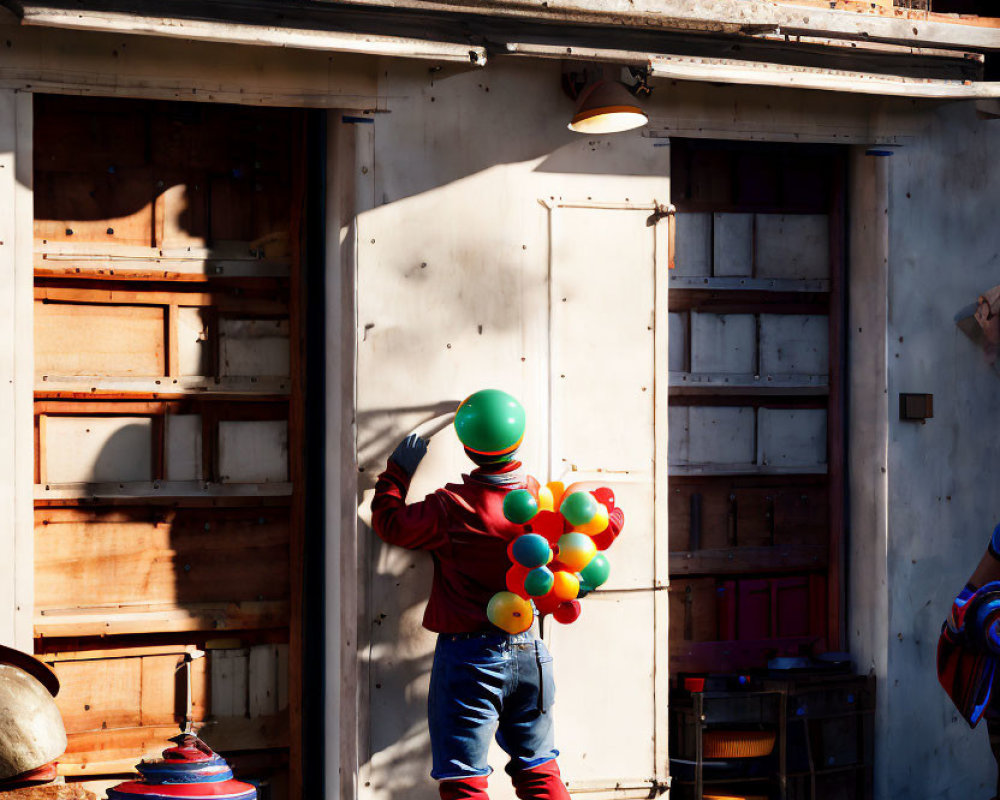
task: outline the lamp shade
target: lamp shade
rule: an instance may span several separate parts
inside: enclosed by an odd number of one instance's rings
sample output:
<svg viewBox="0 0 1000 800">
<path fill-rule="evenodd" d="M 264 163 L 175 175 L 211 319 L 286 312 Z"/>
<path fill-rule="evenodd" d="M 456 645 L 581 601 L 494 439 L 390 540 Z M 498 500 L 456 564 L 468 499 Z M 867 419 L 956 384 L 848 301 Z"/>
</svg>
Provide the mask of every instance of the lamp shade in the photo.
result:
<svg viewBox="0 0 1000 800">
<path fill-rule="evenodd" d="M 648 122 L 648 117 L 637 104 L 633 96 L 623 84 L 617 81 L 599 80 L 583 91 L 579 99 L 576 111 L 568 127 L 572 131 L 588 134 L 598 134 L 622 132 L 640 127 Z"/>
</svg>

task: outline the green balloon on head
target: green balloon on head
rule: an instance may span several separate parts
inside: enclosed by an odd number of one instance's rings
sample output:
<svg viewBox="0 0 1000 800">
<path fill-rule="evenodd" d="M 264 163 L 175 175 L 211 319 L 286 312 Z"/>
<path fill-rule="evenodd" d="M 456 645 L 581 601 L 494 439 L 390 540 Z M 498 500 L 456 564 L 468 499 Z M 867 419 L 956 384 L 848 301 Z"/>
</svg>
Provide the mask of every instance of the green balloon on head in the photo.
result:
<svg viewBox="0 0 1000 800">
<path fill-rule="evenodd" d="M 583 583 L 585 583 L 592 589 L 598 587 L 607 581 L 610 574 L 610 564 L 605 554 L 598 552 L 591 560 L 580 572 Z"/>
<path fill-rule="evenodd" d="M 567 521 L 573 526 L 585 525 L 593 519 L 597 512 L 597 502 L 589 492 L 573 492 L 562 501 L 559 510 Z"/>
<path fill-rule="evenodd" d="M 503 502 L 503 512 L 506 519 L 516 524 L 524 524 L 530 521 L 536 514 L 538 510 L 538 503 L 532 494 L 526 489 L 515 489 L 507 494 Z"/>
<path fill-rule="evenodd" d="M 499 390 L 487 389 L 472 394 L 462 403 L 456 413 L 454 424 L 457 435 L 464 446 L 473 452 L 484 455 L 501 455 L 515 450 L 520 444 L 524 436 L 526 421 L 524 409 L 512 395 Z"/>
</svg>

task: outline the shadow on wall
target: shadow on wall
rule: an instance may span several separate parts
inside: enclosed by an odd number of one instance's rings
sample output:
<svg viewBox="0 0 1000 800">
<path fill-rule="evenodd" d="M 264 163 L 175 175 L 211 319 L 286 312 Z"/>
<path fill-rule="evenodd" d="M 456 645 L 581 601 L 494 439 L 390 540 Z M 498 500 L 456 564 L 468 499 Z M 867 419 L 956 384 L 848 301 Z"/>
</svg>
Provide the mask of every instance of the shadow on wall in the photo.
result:
<svg viewBox="0 0 1000 800">
<path fill-rule="evenodd" d="M 80 437 L 100 437 L 96 447 L 78 446 L 72 454 L 79 478 L 92 485 L 94 494 L 77 508 L 43 508 L 36 511 L 36 609 L 58 623 L 64 609 L 115 609 L 106 617 L 110 628 L 150 615 L 142 631 L 166 633 L 166 639 L 148 638 L 146 657 L 124 655 L 107 661 L 67 662 L 56 667 L 66 674 L 65 690 L 58 699 L 71 737 L 71 761 L 85 757 L 98 768 L 108 749 L 121 760 L 145 758 L 161 750 L 172 728 L 180 732 L 189 717 L 208 743 L 224 753 L 288 745 L 287 640 L 281 641 L 280 628 L 287 625 L 289 588 L 289 515 L 287 505 L 229 508 L 144 499 L 141 505 L 101 500 L 102 496 L 149 480 L 151 469 L 151 421 L 128 423 L 108 434 L 92 424 L 101 418 L 67 418 L 78 423 Z M 144 706 L 140 692 L 127 702 L 124 694 L 94 687 L 89 665 L 103 665 L 100 680 L 129 686 L 137 674 L 165 702 Z M 241 770 L 245 776 L 284 782 L 279 762 L 255 765 L 251 758 Z M 142 719 L 139 730 L 118 740 L 101 732 L 109 719 Z M 170 632 L 169 621 L 184 613 L 200 620 L 200 629 L 179 635 Z M 168 645 L 180 641 L 206 652 L 208 657 L 191 662 Z M 105 640 L 77 638 L 73 647 L 85 650 L 106 648 Z M 73 752 L 73 734 L 81 735 L 77 747 L 92 748 L 95 735 L 103 737 L 97 752 Z M 62 650 L 58 639 L 44 637 L 42 649 Z M 192 675 L 194 705 L 188 708 L 188 669 Z M 220 638 L 228 627 L 234 640 L 225 645 Z M 218 640 L 213 649 L 207 650 L 210 639 Z"/>
<path fill-rule="evenodd" d="M 359 652 L 364 662 L 362 696 L 370 704 L 372 725 L 362 733 L 363 760 L 373 763 L 372 790 L 377 795 L 403 798 L 436 797 L 435 783 L 429 778 L 430 765 L 426 710 L 426 698 L 435 636 L 422 628 L 422 617 L 432 578 L 432 560 L 426 553 L 401 549 L 381 542 L 371 528 L 369 506 L 375 482 L 395 446 L 412 430 L 430 440 L 429 451 L 413 481 L 408 499 L 412 502 L 449 481 L 459 480 L 461 472 L 472 466 L 452 439 L 451 420 L 459 399 L 418 406 L 373 409 L 359 414 L 359 431 L 369 432 L 359 449 L 368 454 L 359 485 L 359 561 L 365 573 L 362 582 L 366 592 L 362 622 L 358 632 Z"/>
</svg>

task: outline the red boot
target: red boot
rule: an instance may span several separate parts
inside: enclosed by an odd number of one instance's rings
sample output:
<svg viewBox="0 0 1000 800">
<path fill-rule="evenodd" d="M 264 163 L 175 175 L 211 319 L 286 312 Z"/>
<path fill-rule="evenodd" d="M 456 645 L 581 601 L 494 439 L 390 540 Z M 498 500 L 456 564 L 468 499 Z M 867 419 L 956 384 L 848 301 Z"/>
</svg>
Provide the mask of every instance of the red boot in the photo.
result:
<svg viewBox="0 0 1000 800">
<path fill-rule="evenodd" d="M 439 781 L 439 791 L 441 800 L 489 800 L 487 792 L 487 776 L 460 779 L 446 780 Z"/>
<path fill-rule="evenodd" d="M 535 767 L 517 772 L 511 777 L 517 797 L 521 800 L 570 800 L 570 796 L 561 778 L 559 769 L 555 760 L 551 760 Z"/>
</svg>

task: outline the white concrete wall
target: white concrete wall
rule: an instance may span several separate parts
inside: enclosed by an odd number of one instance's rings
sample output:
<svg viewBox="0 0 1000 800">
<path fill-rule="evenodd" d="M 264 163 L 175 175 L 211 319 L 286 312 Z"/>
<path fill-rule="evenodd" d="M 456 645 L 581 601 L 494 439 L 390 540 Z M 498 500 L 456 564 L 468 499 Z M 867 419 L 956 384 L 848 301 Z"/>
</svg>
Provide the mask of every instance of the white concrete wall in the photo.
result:
<svg viewBox="0 0 1000 800">
<path fill-rule="evenodd" d="M 872 618 L 850 620 L 851 629 L 882 629 L 881 613 L 889 621 L 884 657 L 888 674 L 878 689 L 884 696 L 878 751 L 881 798 L 918 797 L 930 800 L 991 796 L 997 775 L 983 727 L 971 733 L 937 683 L 934 654 L 940 627 L 952 601 L 983 553 L 993 527 L 1000 519 L 1000 380 L 968 338 L 954 325 L 955 312 L 1000 281 L 1000 227 L 997 223 L 997 201 L 1000 196 L 1000 125 L 978 120 L 970 105 L 953 105 L 927 111 L 926 128 L 889 160 L 889 253 L 886 352 L 888 379 L 887 591 L 875 586 L 853 588 L 885 596 L 872 605 Z M 899 392 L 934 393 L 934 416 L 926 425 L 899 421 Z M 854 581 L 875 583 L 877 579 L 856 556 L 852 571 Z M 854 530 L 856 540 L 868 531 Z"/>
<path fill-rule="evenodd" d="M 33 418 L 32 233 L 32 95 L 0 89 L 0 511 L 0 643 L 31 652 L 33 601 Z"/>
</svg>

